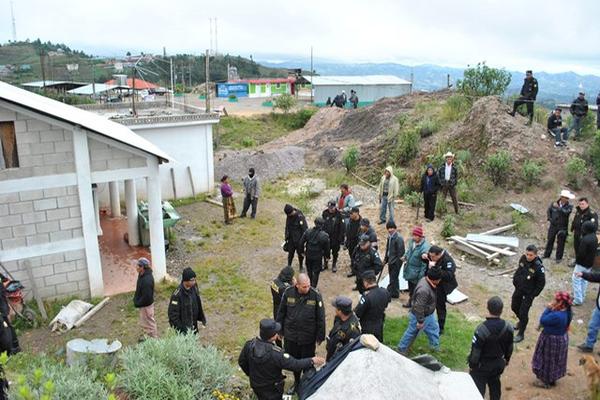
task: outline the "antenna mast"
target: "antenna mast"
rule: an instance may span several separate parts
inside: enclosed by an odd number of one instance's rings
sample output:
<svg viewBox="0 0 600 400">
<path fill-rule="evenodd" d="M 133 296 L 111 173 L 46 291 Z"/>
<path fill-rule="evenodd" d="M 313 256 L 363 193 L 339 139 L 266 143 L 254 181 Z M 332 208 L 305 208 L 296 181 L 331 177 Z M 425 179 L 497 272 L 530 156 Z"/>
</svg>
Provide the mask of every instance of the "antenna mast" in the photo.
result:
<svg viewBox="0 0 600 400">
<path fill-rule="evenodd" d="M 10 3 L 11 12 L 12 26 L 12 37 L 13 41 L 17 42 L 16 24 L 16 20 L 14 12 L 13 1 L 11 0 Z"/>
</svg>

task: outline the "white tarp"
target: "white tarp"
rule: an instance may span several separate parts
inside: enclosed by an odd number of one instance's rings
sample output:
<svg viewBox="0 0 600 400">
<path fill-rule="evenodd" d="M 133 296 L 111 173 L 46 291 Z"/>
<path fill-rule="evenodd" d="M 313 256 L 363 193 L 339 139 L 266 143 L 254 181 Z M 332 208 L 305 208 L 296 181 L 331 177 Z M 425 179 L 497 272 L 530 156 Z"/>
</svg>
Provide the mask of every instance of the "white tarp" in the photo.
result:
<svg viewBox="0 0 600 400">
<path fill-rule="evenodd" d="M 519 248 L 519 239 L 516 237 L 512 237 L 495 235 L 473 234 L 467 234 L 466 240 L 470 242 L 475 242 L 487 244 L 497 246 L 506 246 L 514 248 Z"/>
<path fill-rule="evenodd" d="M 79 300 L 72 300 L 67 306 L 63 307 L 53 320 L 49 323 L 52 331 L 58 331 L 62 332 L 70 330 L 78 320 L 90 310 L 93 306 L 92 304 Z"/>
</svg>

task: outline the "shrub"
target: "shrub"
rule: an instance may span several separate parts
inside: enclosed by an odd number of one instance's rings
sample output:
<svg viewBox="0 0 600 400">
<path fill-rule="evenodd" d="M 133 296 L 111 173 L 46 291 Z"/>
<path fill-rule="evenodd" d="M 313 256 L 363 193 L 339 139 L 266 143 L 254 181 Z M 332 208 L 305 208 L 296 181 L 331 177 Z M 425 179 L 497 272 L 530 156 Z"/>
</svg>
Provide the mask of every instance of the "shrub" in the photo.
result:
<svg viewBox="0 0 600 400">
<path fill-rule="evenodd" d="M 246 136 L 242 138 L 241 143 L 242 147 L 249 148 L 247 147 L 252 147 L 256 146 L 256 142 L 253 138 Z"/>
<path fill-rule="evenodd" d="M 458 121 L 464 118 L 469 111 L 471 107 L 471 102 L 468 97 L 460 94 L 455 94 L 448 98 L 444 104 L 443 103 L 442 113 L 441 115 L 443 120 L 449 122 L 453 122 Z"/>
<path fill-rule="evenodd" d="M 399 135 L 395 153 L 400 163 L 406 163 L 415 158 L 418 152 L 420 135 L 417 130 L 413 129 L 408 129 L 406 130 L 401 130 Z"/>
<path fill-rule="evenodd" d="M 540 178 L 543 171 L 543 168 L 541 164 L 535 161 L 528 160 L 523 163 L 522 169 L 522 174 L 523 178 L 527 185 L 532 185 L 536 184 L 540 182 Z"/>
<path fill-rule="evenodd" d="M 274 98 L 273 103 L 273 108 L 276 109 L 281 109 L 284 113 L 288 113 L 296 104 L 296 99 L 291 94 L 285 93 L 286 94 L 281 94 L 281 95 Z"/>
<path fill-rule="evenodd" d="M 445 199 L 444 200 L 442 194 L 438 195 L 436 202 L 436 212 L 440 215 L 446 214 L 447 212 L 447 203 Z"/>
<path fill-rule="evenodd" d="M 584 160 L 580 158 L 575 156 L 569 160 L 566 164 L 566 175 L 568 183 L 572 186 L 573 189 L 578 190 L 581 188 L 582 182 L 584 177 L 586 173 L 586 165 Z"/>
<path fill-rule="evenodd" d="M 594 172 L 594 176 L 597 181 L 600 182 L 600 132 L 595 134 L 594 141 L 589 149 L 589 158 Z"/>
<path fill-rule="evenodd" d="M 582 138 L 589 138 L 594 137 L 597 131 L 596 118 L 596 113 L 591 111 L 590 110 L 581 123 L 581 130 L 580 134 Z M 573 119 L 571 114 L 566 119 L 566 121 L 563 120 L 563 126 L 570 128 L 572 124 Z M 570 135 L 570 136 L 575 134 L 574 130 Z"/>
<path fill-rule="evenodd" d="M 440 130 L 440 123 L 435 118 L 427 117 L 418 123 L 416 128 L 419 133 L 420 137 L 422 138 L 430 136 Z"/>
<path fill-rule="evenodd" d="M 157 400 L 169 399 L 178 400 L 207 400 L 212 399 L 212 391 L 217 390 L 223 390 L 234 373 L 233 369 L 222 353 L 212 346 L 204 347 L 199 345 L 197 335 L 193 334 L 181 335 L 170 331 L 166 336 L 155 340 L 149 340 L 124 350 L 121 356 L 123 370 L 120 376 L 120 385 L 129 396 L 134 399 Z"/>
<path fill-rule="evenodd" d="M 492 95 L 502 95 L 511 82 L 511 74 L 505 70 L 488 67 L 485 62 L 479 62 L 476 67 L 467 68 L 464 72 L 463 79 L 457 81 L 457 87 L 464 95 L 469 96 L 480 97 Z"/>
<path fill-rule="evenodd" d="M 347 149 L 344 152 L 342 156 L 342 163 L 348 173 L 352 172 L 356 168 L 360 156 L 360 152 L 356 146 L 352 145 Z"/>
<path fill-rule="evenodd" d="M 295 112 L 291 113 L 279 114 L 272 113 L 273 119 L 281 126 L 288 130 L 294 130 L 303 128 L 310 119 L 318 110 L 316 107 L 307 107 Z"/>
<path fill-rule="evenodd" d="M 443 237 L 447 238 L 452 236 L 455 235 L 455 222 L 454 217 L 450 215 L 446 215 L 444 218 L 442 228 L 440 233 Z"/>
<path fill-rule="evenodd" d="M 492 181 L 495 185 L 499 185 L 505 183 L 507 179 L 511 163 L 511 157 L 509 152 L 502 150 L 488 157 L 485 163 L 485 169 L 488 175 Z"/>
<path fill-rule="evenodd" d="M 416 192 L 411 192 L 407 194 L 404 197 L 405 202 L 411 206 L 412 207 L 416 207 L 422 205 L 422 197 L 420 193 Z"/>
</svg>

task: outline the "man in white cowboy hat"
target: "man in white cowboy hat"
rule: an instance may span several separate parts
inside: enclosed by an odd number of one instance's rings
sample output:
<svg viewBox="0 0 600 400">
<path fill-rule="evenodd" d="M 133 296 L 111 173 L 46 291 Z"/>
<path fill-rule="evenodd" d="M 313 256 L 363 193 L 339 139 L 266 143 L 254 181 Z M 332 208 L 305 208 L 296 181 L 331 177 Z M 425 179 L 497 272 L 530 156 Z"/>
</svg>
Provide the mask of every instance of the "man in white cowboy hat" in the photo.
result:
<svg viewBox="0 0 600 400">
<path fill-rule="evenodd" d="M 459 214 L 457 194 L 456 189 L 458 174 L 457 170 L 454 164 L 454 155 L 452 152 L 448 152 L 444 155 L 445 161 L 444 165 L 439 168 L 438 173 L 439 182 L 440 182 L 443 195 L 443 200 L 446 201 L 447 195 L 450 194 L 456 214 Z"/>
<path fill-rule="evenodd" d="M 554 241 L 556 240 L 557 249 L 556 250 L 556 262 L 558 263 L 562 261 L 564 250 L 564 248 L 568 233 L 569 217 L 574 207 L 569 202 L 569 200 L 574 199 L 575 195 L 568 190 L 562 190 L 557 201 L 552 202 L 548 208 L 547 213 L 547 219 L 549 223 L 547 242 L 546 245 L 543 258 L 550 258 L 553 249 Z"/>
</svg>

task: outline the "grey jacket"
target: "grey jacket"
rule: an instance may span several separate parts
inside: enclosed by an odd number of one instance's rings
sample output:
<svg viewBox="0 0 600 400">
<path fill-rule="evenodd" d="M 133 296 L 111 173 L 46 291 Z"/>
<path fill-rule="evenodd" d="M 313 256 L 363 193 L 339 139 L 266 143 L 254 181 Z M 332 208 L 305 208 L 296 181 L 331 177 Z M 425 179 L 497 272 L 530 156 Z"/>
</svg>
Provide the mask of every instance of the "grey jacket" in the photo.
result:
<svg viewBox="0 0 600 400">
<path fill-rule="evenodd" d="M 248 176 L 244 177 L 243 180 L 244 192 L 248 195 L 253 198 L 258 198 L 260 194 L 260 186 L 259 181 L 257 176 L 255 175 L 252 179 Z"/>
<path fill-rule="evenodd" d="M 413 294 L 411 311 L 415 316 L 418 322 L 422 323 L 426 317 L 432 314 L 436 308 L 436 290 L 429 283 L 424 276 L 417 284 Z"/>
</svg>

